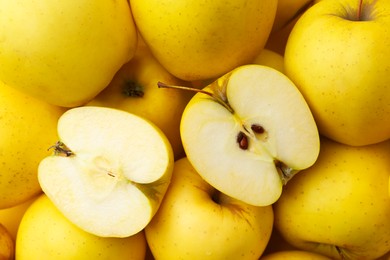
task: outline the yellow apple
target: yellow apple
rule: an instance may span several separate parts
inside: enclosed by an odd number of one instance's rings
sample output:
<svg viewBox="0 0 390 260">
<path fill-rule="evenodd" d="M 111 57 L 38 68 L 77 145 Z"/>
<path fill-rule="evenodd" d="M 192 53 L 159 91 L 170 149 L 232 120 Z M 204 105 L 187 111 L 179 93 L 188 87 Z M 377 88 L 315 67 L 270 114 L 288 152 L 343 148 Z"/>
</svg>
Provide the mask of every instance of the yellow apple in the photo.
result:
<svg viewBox="0 0 390 260">
<path fill-rule="evenodd" d="M 274 204 L 275 218 L 275 226 L 289 243 L 300 249 L 319 253 L 335 259 L 375 259 L 390 251 L 390 199 L 388 195 L 390 170 L 390 140 L 376 144 L 358 147 L 341 144 L 328 139 L 323 138 L 321 142 L 321 148 L 319 156 L 315 164 L 311 167 L 302 171 L 287 184 L 279 200 Z"/>
<path fill-rule="evenodd" d="M 277 9 L 273 26 L 272 31 L 273 32 L 278 31 L 287 26 L 290 22 L 294 20 L 307 10 L 313 3 L 313 0 L 278 0 L 278 2 Z"/>
<path fill-rule="evenodd" d="M 183 113 L 180 126 L 181 137 L 187 158 L 202 178 L 214 187 L 225 194 L 249 204 L 257 206 L 271 205 L 279 198 L 285 183 L 301 170 L 310 167 L 315 161 L 320 150 L 318 130 L 308 105 L 294 84 L 282 73 L 270 67 L 256 64 L 248 64 L 237 68 L 226 74 L 196 93 L 187 105 Z"/>
<path fill-rule="evenodd" d="M 156 82 L 161 81 L 174 85 L 184 85 L 188 84 L 174 77 L 161 66 L 153 56 L 145 45 L 139 45 L 137 50 L 135 56 L 118 71 L 109 85 L 97 96 L 86 105 L 110 107 L 119 109 L 136 114 L 151 121 L 163 131 L 171 144 L 176 159 L 184 156 L 179 130 L 181 115 L 186 105 L 192 96 L 191 92 L 168 89 L 159 89 Z"/>
<path fill-rule="evenodd" d="M 315 253 L 307 251 L 299 250 L 287 250 L 285 251 L 281 251 L 272 253 L 260 258 L 259 260 L 332 260 L 332 259 L 322 255 Z"/>
<path fill-rule="evenodd" d="M 31 198 L 42 191 L 38 182 L 37 173 L 38 164 L 42 159 L 51 153 L 47 149 L 58 139 L 56 127 L 58 119 L 64 111 L 64 109 L 34 98 L 23 93 L 0 82 L 0 148 L 0 209 L 11 207 L 23 202 Z"/>
<path fill-rule="evenodd" d="M 156 259 L 164 260 L 185 259 L 258 259 L 261 255 L 269 240 L 273 225 L 273 212 L 271 206 L 259 207 L 249 205 L 234 199 L 218 191 L 202 179 L 189 162 L 187 158 L 183 158 L 175 162 L 174 171 L 171 184 L 160 208 L 156 215 L 145 229 L 147 241 L 152 253 Z"/>
<path fill-rule="evenodd" d="M 15 242 L 11 235 L 5 226 L 0 222 L 0 259 L 3 260 L 13 260 L 15 256 Z"/>
<path fill-rule="evenodd" d="M 0 0 L 0 57 L 1 63 L 0 80 L 11 86 L 23 91 L 52 104 L 71 107 L 83 104 L 100 92 L 110 81 L 118 69 L 133 56 L 135 50 L 137 37 L 135 26 L 127 0 L 109 1 L 102 0 L 88 1 L 71 0 L 55 2 L 48 0 L 38 1 L 18 0 L 12 1 Z"/>
<path fill-rule="evenodd" d="M 136 25 L 145 41 L 159 62 L 171 73 L 177 77 L 187 81 L 203 80 L 220 76 L 240 65 L 250 62 L 263 48 L 271 30 L 277 7 L 277 0 L 268 0 L 260 1 L 256 0 L 242 1 L 233 0 L 201 1 L 197 0 L 187 1 L 166 1 L 156 0 L 152 1 L 132 0 L 130 3 Z"/>
<path fill-rule="evenodd" d="M 33 197 L 26 201 L 9 208 L 0 209 L 0 223 L 4 225 L 4 226 L 9 232 L 11 236 L 14 240 L 16 239 L 17 231 L 21 220 L 25 212 L 28 208 L 42 193 L 38 195 Z"/>
<path fill-rule="evenodd" d="M 291 32 L 287 43 L 285 55 L 285 65 L 286 73 L 301 91 L 311 108 L 321 134 L 339 142 L 356 146 L 372 144 L 386 140 L 390 138 L 390 79 L 389 75 L 390 67 L 390 1 L 386 0 L 328 0 L 318 2 L 306 11 L 297 22 Z"/>
<path fill-rule="evenodd" d="M 284 239 L 280 233 L 279 230 L 274 227 L 272 231 L 271 236 L 266 248 L 265 249 L 263 254 L 264 256 L 272 253 L 282 251 L 286 251 L 297 250 L 297 248 L 293 246 Z"/>
<path fill-rule="evenodd" d="M 46 195 L 43 194 L 28 208 L 21 222 L 16 241 L 16 259 L 22 260 L 27 259 L 47 259 L 66 260 L 71 259 L 75 260 L 94 259 L 134 259 L 132 260 L 145 259 L 146 243 L 145 236 L 143 231 L 127 238 L 105 238 L 93 235 L 78 228 L 62 215 Z"/>
<path fill-rule="evenodd" d="M 260 53 L 252 62 L 253 64 L 257 64 L 267 66 L 275 69 L 282 73 L 284 73 L 284 57 L 279 53 L 275 51 L 264 48 Z"/>
<path fill-rule="evenodd" d="M 279 30 L 271 32 L 268 38 L 266 43 L 265 48 L 280 54 L 280 55 L 284 56 L 285 52 L 286 45 L 288 40 L 288 38 L 295 24 L 299 18 L 300 17 L 298 17 L 291 21 L 285 26 Z"/>
<path fill-rule="evenodd" d="M 125 237 L 133 235 L 144 229 L 156 212 L 169 185 L 173 169 L 174 158 L 171 146 L 163 132 L 151 122 L 143 118 L 125 111 L 105 107 L 83 106 L 68 110 L 60 118 L 58 122 L 58 135 L 60 141 L 56 143 L 53 154 L 43 159 L 40 163 L 38 169 L 38 175 L 39 183 L 43 191 L 65 217 L 84 231 L 103 237 Z"/>
</svg>

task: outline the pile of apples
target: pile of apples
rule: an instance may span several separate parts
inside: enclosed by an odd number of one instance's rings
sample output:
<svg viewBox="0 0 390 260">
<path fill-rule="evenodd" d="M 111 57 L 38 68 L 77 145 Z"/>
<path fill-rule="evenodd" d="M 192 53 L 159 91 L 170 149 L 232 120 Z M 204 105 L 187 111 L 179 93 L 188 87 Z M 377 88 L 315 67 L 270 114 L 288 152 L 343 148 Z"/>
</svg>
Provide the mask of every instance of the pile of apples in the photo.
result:
<svg viewBox="0 0 390 260">
<path fill-rule="evenodd" d="M 200 1 L 135 0 L 53 1 L 0 0 L 0 259 L 36 260 L 47 259 L 260 259 L 390 259 L 390 0 L 256 0 Z"/>
</svg>

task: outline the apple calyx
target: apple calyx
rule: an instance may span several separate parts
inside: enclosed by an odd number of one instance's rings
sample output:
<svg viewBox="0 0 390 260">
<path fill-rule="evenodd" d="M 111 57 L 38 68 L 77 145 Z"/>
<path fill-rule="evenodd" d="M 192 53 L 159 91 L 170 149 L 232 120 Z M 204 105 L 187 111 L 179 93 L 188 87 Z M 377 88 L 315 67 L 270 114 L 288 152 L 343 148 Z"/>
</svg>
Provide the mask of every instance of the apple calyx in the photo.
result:
<svg viewBox="0 0 390 260">
<path fill-rule="evenodd" d="M 226 108 L 229 112 L 233 114 L 235 113 L 234 109 L 230 106 L 226 93 L 226 86 L 227 86 L 230 73 L 228 73 L 221 79 L 215 81 L 208 86 L 211 91 L 189 87 L 173 85 L 170 85 L 159 81 L 157 84 L 159 88 L 170 88 L 188 91 L 192 91 L 197 93 L 201 93 L 209 96 L 213 100 Z M 259 139 L 265 141 L 267 140 L 268 134 L 266 130 L 262 125 L 258 124 L 252 124 L 249 131 L 248 127 L 243 124 L 242 123 L 242 128 L 243 130 L 238 133 L 236 137 L 236 141 L 240 149 L 247 150 L 249 146 L 250 139 Z M 274 163 L 276 168 L 278 172 L 283 185 L 286 185 L 287 183 L 299 170 L 295 170 L 287 165 L 280 161 L 275 160 Z"/>
<path fill-rule="evenodd" d="M 135 81 L 133 80 L 125 80 L 124 84 L 123 85 L 122 92 L 125 96 L 132 97 L 143 97 L 144 95 L 144 90 L 142 86 Z"/>
<path fill-rule="evenodd" d="M 71 157 L 69 156 L 74 156 L 74 154 L 63 142 L 59 141 L 57 141 L 54 145 L 49 147 L 48 150 L 53 149 L 54 149 L 54 155 L 60 156 Z"/>
</svg>

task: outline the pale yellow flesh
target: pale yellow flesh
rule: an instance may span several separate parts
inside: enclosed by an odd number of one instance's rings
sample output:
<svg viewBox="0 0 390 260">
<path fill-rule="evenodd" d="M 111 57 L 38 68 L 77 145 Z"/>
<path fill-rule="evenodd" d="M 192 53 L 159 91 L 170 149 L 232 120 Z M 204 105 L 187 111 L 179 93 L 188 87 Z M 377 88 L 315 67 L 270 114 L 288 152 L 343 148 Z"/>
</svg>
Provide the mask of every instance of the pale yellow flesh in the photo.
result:
<svg viewBox="0 0 390 260">
<path fill-rule="evenodd" d="M 202 177 L 219 190 L 233 197 L 254 205 L 262 206 L 274 203 L 280 196 L 282 189 L 282 181 L 275 165 L 275 160 L 279 161 L 296 170 L 307 168 L 315 162 L 319 151 L 319 138 L 317 129 L 307 104 L 295 87 L 285 76 L 275 70 L 258 65 L 250 65 L 235 70 L 231 75 L 226 90 L 229 104 L 235 112 L 231 113 L 224 107 L 206 95 L 199 93 L 189 103 L 183 115 L 181 126 L 182 141 L 188 158 Z M 249 146 L 247 150 L 241 149 L 237 142 L 237 136 L 240 131 L 247 132 L 249 141 Z M 254 133 L 249 127 L 255 123 L 262 125 L 267 131 L 266 137 Z"/>
<path fill-rule="evenodd" d="M 64 215 L 85 231 L 101 236 L 108 236 L 123 237 L 137 233 L 145 227 L 155 213 L 168 186 L 172 168 L 173 154 L 170 146 L 166 138 L 158 128 L 141 118 L 125 112 L 113 109 L 93 107 L 82 107 L 67 111 L 60 119 L 58 129 L 60 138 L 74 154 L 68 157 L 64 156 L 54 156 L 48 157 L 42 161 L 39 167 L 39 180 L 43 190 Z"/>
</svg>

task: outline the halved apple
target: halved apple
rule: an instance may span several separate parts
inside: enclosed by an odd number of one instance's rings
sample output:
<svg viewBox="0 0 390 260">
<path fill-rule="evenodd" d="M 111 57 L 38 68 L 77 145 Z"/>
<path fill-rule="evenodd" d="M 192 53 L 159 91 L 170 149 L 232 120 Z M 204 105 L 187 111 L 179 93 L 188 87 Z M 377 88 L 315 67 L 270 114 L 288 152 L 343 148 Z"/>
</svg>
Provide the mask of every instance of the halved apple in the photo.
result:
<svg viewBox="0 0 390 260">
<path fill-rule="evenodd" d="M 162 131 L 149 121 L 133 114 L 112 108 L 90 106 L 74 108 L 69 110 L 63 114 L 58 123 L 58 132 L 60 140 L 54 147 L 54 155 L 47 157 L 41 161 L 38 171 L 39 181 L 43 190 L 60 211 L 72 222 L 83 230 L 102 237 L 126 237 L 141 231 L 149 222 L 157 210 L 169 184 L 173 168 L 173 154 L 171 146 Z"/>
<path fill-rule="evenodd" d="M 319 136 L 316 124 L 305 100 L 294 84 L 283 74 L 272 68 L 260 65 L 244 65 L 233 70 L 209 85 L 194 96 L 188 104 L 183 114 L 180 129 L 184 149 L 189 160 L 204 179 L 223 193 L 252 205 L 263 206 L 274 203 L 279 197 L 284 183 L 300 170 L 307 168 L 315 162 L 319 153 Z"/>
</svg>

